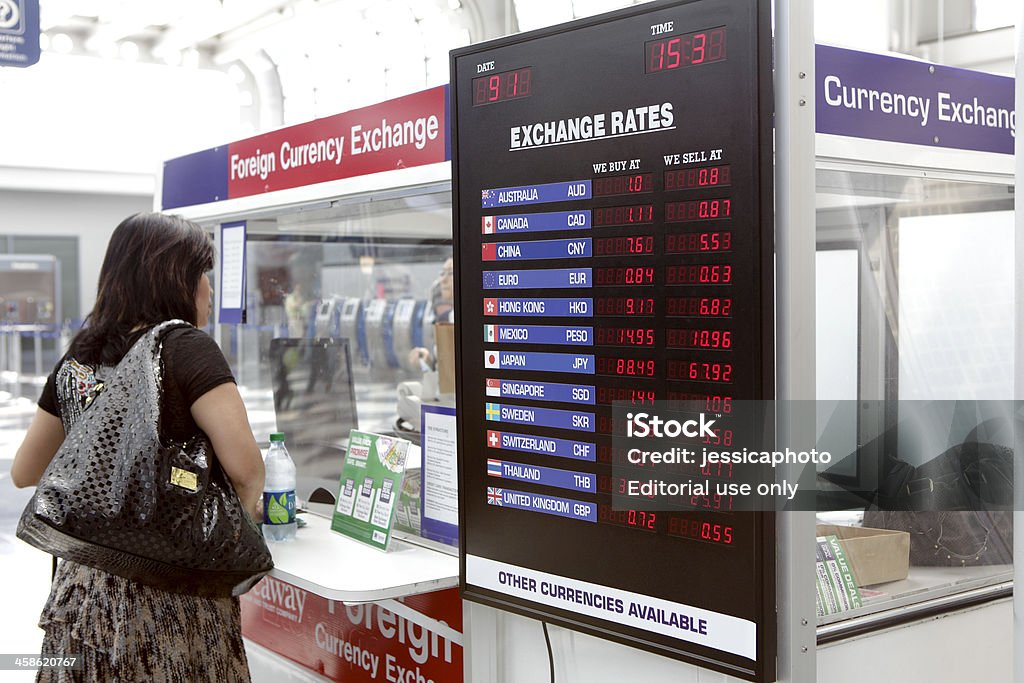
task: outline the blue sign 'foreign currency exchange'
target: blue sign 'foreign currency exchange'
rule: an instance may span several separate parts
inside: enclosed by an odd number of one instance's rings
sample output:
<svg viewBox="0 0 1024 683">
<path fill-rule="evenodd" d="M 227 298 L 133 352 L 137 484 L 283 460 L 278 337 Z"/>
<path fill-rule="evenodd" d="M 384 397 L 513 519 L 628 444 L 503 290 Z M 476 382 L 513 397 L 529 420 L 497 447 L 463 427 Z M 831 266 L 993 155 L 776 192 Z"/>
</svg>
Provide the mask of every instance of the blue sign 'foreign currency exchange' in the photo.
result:
<svg viewBox="0 0 1024 683">
<path fill-rule="evenodd" d="M 39 7 L 38 0 L 0 0 L 0 66 L 27 67 L 37 63 L 40 57 L 39 32 Z"/>
</svg>

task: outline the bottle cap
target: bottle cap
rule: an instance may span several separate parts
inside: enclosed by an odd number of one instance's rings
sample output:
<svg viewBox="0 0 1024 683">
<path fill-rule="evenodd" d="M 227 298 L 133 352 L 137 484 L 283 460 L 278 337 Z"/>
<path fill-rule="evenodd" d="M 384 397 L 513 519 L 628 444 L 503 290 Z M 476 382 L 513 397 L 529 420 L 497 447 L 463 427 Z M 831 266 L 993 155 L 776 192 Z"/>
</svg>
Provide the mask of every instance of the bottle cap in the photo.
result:
<svg viewBox="0 0 1024 683">
<path fill-rule="evenodd" d="M 282 432 L 275 432 L 270 434 L 270 442 L 283 442 L 285 439 L 285 434 Z"/>
</svg>

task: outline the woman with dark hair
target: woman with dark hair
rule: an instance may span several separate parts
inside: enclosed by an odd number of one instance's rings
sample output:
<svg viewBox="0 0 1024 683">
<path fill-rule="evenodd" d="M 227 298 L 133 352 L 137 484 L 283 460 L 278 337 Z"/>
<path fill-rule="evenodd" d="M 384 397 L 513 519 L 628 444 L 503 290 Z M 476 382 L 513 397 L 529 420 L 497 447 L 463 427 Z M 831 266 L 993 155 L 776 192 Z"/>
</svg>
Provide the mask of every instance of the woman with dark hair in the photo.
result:
<svg viewBox="0 0 1024 683">
<path fill-rule="evenodd" d="M 163 321 L 181 319 L 195 326 L 173 329 L 163 337 L 160 433 L 166 439 L 183 442 L 202 430 L 247 510 L 257 519 L 264 477 L 261 454 L 251 432 L 246 411 L 225 358 L 213 340 L 199 329 L 208 324 L 213 296 L 207 272 L 213 268 L 214 252 L 210 238 L 197 224 L 175 217 L 152 213 L 131 215 L 114 230 L 101 269 L 95 306 L 86 323 L 48 379 L 34 417 L 12 465 L 11 478 L 17 487 L 36 485 L 73 424 L 81 417 L 93 388 L 146 332 Z M 249 681 L 249 672 L 241 635 L 238 599 L 205 597 L 165 591 L 69 561 L 59 564 L 39 625 L 46 632 L 41 652 L 54 656 L 80 655 L 81 671 L 40 670 L 37 681 Z"/>
</svg>

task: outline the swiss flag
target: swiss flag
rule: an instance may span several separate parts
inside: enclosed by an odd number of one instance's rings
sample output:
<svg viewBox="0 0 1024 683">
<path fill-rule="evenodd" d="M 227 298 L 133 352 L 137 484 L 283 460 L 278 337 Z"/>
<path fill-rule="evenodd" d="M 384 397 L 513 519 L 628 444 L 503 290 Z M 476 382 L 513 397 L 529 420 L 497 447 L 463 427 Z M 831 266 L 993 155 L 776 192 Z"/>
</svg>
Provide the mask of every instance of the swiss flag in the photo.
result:
<svg viewBox="0 0 1024 683">
<path fill-rule="evenodd" d="M 484 315 L 492 316 L 498 314 L 498 298 L 485 298 L 483 301 L 483 311 Z"/>
<path fill-rule="evenodd" d="M 487 436 L 486 438 L 488 447 L 495 448 L 499 448 L 501 444 L 501 432 L 493 430 L 487 430 Z"/>
<path fill-rule="evenodd" d="M 493 243 L 483 243 L 482 246 L 482 260 L 487 261 L 492 261 L 496 260 L 496 245 Z"/>
<path fill-rule="evenodd" d="M 501 393 L 500 386 L 500 379 L 487 378 L 486 381 L 486 395 L 491 396 L 495 396 L 500 397 Z"/>
<path fill-rule="evenodd" d="M 482 216 L 482 234 L 494 234 L 494 229 L 495 223 L 494 216 Z"/>
</svg>

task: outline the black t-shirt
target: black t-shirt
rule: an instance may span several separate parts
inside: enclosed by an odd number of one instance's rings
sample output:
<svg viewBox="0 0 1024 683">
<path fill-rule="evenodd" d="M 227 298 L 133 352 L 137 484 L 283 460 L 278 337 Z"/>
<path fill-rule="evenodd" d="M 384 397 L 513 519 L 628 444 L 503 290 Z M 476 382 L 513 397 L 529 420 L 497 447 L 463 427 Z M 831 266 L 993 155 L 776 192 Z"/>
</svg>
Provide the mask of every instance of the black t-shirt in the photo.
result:
<svg viewBox="0 0 1024 683">
<path fill-rule="evenodd" d="M 220 349 L 211 337 L 196 328 L 181 328 L 170 331 L 164 338 L 162 355 L 164 370 L 161 405 L 161 434 L 164 438 L 176 441 L 183 441 L 195 435 L 199 430 L 190 412 L 191 405 L 207 392 L 223 383 L 234 382 L 229 366 Z M 80 363 L 69 355 L 65 355 L 50 374 L 38 403 L 39 407 L 60 418 L 65 408 L 61 405 L 57 389 L 57 377 L 60 372 L 83 395 L 89 392 L 96 381 L 97 370 L 102 374 L 102 369 Z M 133 345 L 147 330 L 140 330 L 130 337 L 129 342 Z"/>
</svg>

